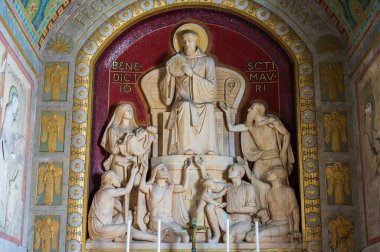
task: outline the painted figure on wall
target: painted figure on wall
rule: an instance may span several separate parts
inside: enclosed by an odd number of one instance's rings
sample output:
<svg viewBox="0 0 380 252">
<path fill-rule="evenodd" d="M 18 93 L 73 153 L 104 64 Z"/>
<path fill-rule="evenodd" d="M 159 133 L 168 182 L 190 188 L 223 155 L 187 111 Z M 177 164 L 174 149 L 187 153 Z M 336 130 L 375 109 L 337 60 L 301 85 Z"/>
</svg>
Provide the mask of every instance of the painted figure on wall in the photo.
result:
<svg viewBox="0 0 380 252">
<path fill-rule="evenodd" d="M 327 101 L 344 101 L 345 95 L 344 75 L 343 68 L 343 64 L 340 62 L 321 62 L 320 65 L 321 89 L 321 96 L 322 100 Z"/>
<path fill-rule="evenodd" d="M 9 97 L 10 101 L 6 104 L 5 109 L 4 118 L 0 134 L 1 142 L 1 156 L 5 164 L 9 158 L 11 154 L 9 146 L 11 146 L 13 141 L 16 140 L 13 138 L 20 138 L 15 131 L 15 125 L 17 122 L 17 115 L 19 106 L 19 102 L 18 93 L 16 87 L 12 86 L 10 90 Z"/>
<path fill-rule="evenodd" d="M 340 114 L 336 112 L 332 112 L 324 115 L 323 120 L 323 124 L 325 132 L 325 136 L 324 140 L 325 144 L 325 150 L 335 152 L 345 151 L 347 148 L 348 139 L 346 130 L 347 124 L 347 119 L 345 115 Z"/>
<path fill-rule="evenodd" d="M 377 129 L 376 127 L 375 122 L 375 107 L 374 98 L 372 94 L 367 97 L 367 103 L 366 103 L 364 112 L 365 116 L 365 133 L 367 136 L 370 147 L 370 153 L 372 153 L 376 160 L 376 164 L 372 169 L 374 174 L 380 174 L 380 122 Z"/>
<path fill-rule="evenodd" d="M 49 100 L 53 101 L 66 100 L 61 98 L 60 97 L 60 93 L 62 93 L 66 94 L 67 86 L 68 69 L 68 65 L 63 63 L 55 63 L 45 68 L 45 80 L 44 93 L 50 93 L 51 95 Z"/>
<path fill-rule="evenodd" d="M 11 233 L 18 233 L 19 226 L 14 223 L 20 223 L 21 219 L 21 210 L 18 206 L 20 203 L 23 187 L 23 172 L 25 161 L 25 153 L 24 149 L 25 145 L 25 139 L 19 135 L 19 138 L 16 138 L 12 144 L 11 152 L 12 158 L 8 161 L 7 165 L 8 169 L 7 175 L 8 191 L 6 207 L 6 211 L 5 226 L 6 230 Z M 11 167 L 11 169 L 8 168 Z"/>
<path fill-rule="evenodd" d="M 171 106 L 171 112 L 167 126 L 171 131 L 169 154 L 208 154 L 212 155 L 217 153 L 216 143 L 215 120 L 214 107 L 213 103 L 216 92 L 216 83 L 215 64 L 213 58 L 206 55 L 204 52 L 207 47 L 207 33 L 203 28 L 195 24 L 185 24 L 178 28 L 175 33 L 173 39 L 173 43 L 175 48 L 178 53 L 166 63 L 166 74 L 160 84 L 160 89 L 162 101 L 168 106 Z"/>
<path fill-rule="evenodd" d="M 327 194 L 330 196 L 334 195 L 334 204 L 341 205 L 345 204 L 346 200 L 345 199 L 346 197 L 351 195 L 350 174 L 348 166 L 343 166 L 340 162 L 336 162 L 326 167 L 327 190 Z"/>
<path fill-rule="evenodd" d="M 380 77 L 380 73 L 379 69 L 380 63 L 380 58 L 378 55 L 364 72 L 357 86 L 358 108 L 357 113 L 359 121 L 359 133 L 360 145 L 359 149 L 361 154 L 363 192 L 365 207 L 366 228 L 367 238 L 369 240 L 373 240 L 380 239 L 380 201 L 371 199 L 380 199 L 380 139 L 379 135 L 380 129 L 380 118 L 379 114 L 380 108 L 380 87 L 379 83 Z"/>
<path fill-rule="evenodd" d="M 63 147 L 62 149 L 57 149 L 57 142 L 63 145 L 64 135 L 65 118 L 63 115 L 57 114 L 59 113 L 54 111 L 46 114 L 42 115 L 41 123 L 42 131 L 41 137 L 40 139 L 41 143 L 47 143 L 47 151 L 50 152 L 63 151 Z"/>
<path fill-rule="evenodd" d="M 59 227 L 60 225 L 59 220 L 52 220 L 51 216 L 47 216 L 42 219 L 36 220 L 34 226 L 34 235 L 35 233 L 34 243 L 33 247 L 34 251 L 38 251 L 41 247 L 41 252 L 45 252 L 58 251 L 58 237 Z"/>
<path fill-rule="evenodd" d="M 4 119 L 0 133 L 0 141 L 1 145 L 0 147 L 1 153 L 0 162 L 1 170 L 0 203 L 0 213 L 4 213 L 0 219 L 0 225 L 8 229 L 15 209 L 11 207 L 14 206 L 18 197 L 14 194 L 21 193 L 20 182 L 22 183 L 23 166 L 20 170 L 20 165 L 24 165 L 24 151 L 22 146 L 25 142 L 24 136 L 18 132 L 17 125 L 19 122 L 18 118 L 19 106 L 18 92 L 15 86 L 11 86 L 9 93 L 9 101 L 5 107 Z M 10 195 L 15 196 L 10 199 Z"/>
<path fill-rule="evenodd" d="M 43 194 L 44 192 L 44 197 L 43 201 L 44 205 L 52 205 L 54 202 L 54 194 L 55 194 L 60 197 L 61 193 L 61 185 L 62 167 L 50 162 L 44 166 L 39 167 L 38 172 L 38 177 L 37 194 L 38 196 Z"/>
<path fill-rule="evenodd" d="M 30 114 L 32 107 L 30 103 L 31 99 L 31 91 L 34 84 L 22 64 L 15 55 L 0 32 L 0 175 L 0 236 L 13 242 L 20 243 L 22 239 L 25 198 L 25 182 L 27 171 L 28 150 L 30 123 Z"/>
<path fill-rule="evenodd" d="M 330 247 L 334 252 L 348 252 L 353 251 L 354 248 L 353 243 L 353 226 L 352 221 L 342 216 L 340 216 L 335 218 L 328 221 L 328 227 Z"/>
</svg>

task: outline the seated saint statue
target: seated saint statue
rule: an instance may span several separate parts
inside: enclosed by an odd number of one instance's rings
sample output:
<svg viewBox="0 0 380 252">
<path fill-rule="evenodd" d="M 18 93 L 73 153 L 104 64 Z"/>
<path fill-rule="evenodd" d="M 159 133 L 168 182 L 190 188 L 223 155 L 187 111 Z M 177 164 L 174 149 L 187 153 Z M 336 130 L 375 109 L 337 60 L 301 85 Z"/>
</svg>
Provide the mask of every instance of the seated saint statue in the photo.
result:
<svg viewBox="0 0 380 252">
<path fill-rule="evenodd" d="M 171 106 L 171 113 L 166 127 L 171 130 L 169 149 L 169 154 L 216 154 L 217 150 L 216 145 L 216 133 L 214 107 L 213 103 L 216 93 L 216 83 L 215 64 L 213 58 L 206 55 L 204 51 L 207 47 L 207 33 L 199 26 L 195 24 L 185 24 L 177 29 L 173 39 L 174 46 L 178 53 L 166 63 L 166 74 L 160 84 L 160 91 L 163 102 L 168 106 Z M 206 44 L 202 43 L 206 40 Z"/>
<path fill-rule="evenodd" d="M 220 229 L 225 232 L 227 219 L 230 221 L 230 242 L 235 243 L 243 241 L 247 232 L 251 230 L 252 222 L 252 216 L 257 212 L 256 201 L 256 195 L 255 188 L 249 183 L 242 180 L 245 174 L 245 170 L 244 166 L 238 163 L 235 163 L 228 168 L 228 178 L 232 183 L 223 183 L 228 189 L 226 195 L 226 212 L 220 206 L 216 206 L 213 204 L 208 204 L 205 208 L 209 223 L 213 232 L 213 236 L 209 242 L 218 242 L 220 237 Z M 198 163 L 197 166 L 201 169 L 202 177 L 207 179 L 208 175 L 204 166 L 196 161 Z M 226 243 L 226 235 L 222 238 Z M 223 184 L 222 182 L 217 184 Z"/>
<path fill-rule="evenodd" d="M 289 174 L 291 173 L 293 168 L 294 158 L 290 142 L 290 135 L 289 133 L 279 119 L 274 116 L 265 114 L 265 106 L 261 103 L 256 102 L 252 104 L 248 110 L 247 118 L 245 124 L 234 125 L 232 124 L 229 110 L 227 106 L 224 102 L 219 102 L 221 109 L 225 112 L 228 130 L 234 132 L 242 132 L 241 137 L 241 146 L 244 157 L 248 160 L 254 162 L 253 172 L 256 178 L 260 180 L 265 180 L 268 171 L 274 166 L 280 165 L 287 168 Z"/>
<path fill-rule="evenodd" d="M 256 181 L 255 183 L 261 183 L 266 195 L 266 205 L 262 205 L 262 208 L 257 216 L 261 219 L 262 225 L 259 230 L 260 242 L 288 242 L 290 237 L 292 242 L 301 238 L 301 234 L 299 230 L 300 216 L 298 204 L 293 189 L 285 184 L 284 183 L 288 175 L 286 169 L 281 166 L 275 166 L 267 173 L 267 181 L 269 181 L 271 185 L 261 181 L 259 181 L 252 175 L 252 179 Z M 246 241 L 251 242 L 255 242 L 255 228 L 246 234 Z M 249 167 L 245 169 L 249 171 Z"/>
<path fill-rule="evenodd" d="M 100 241 L 123 241 L 128 229 L 127 225 L 124 220 L 124 210 L 118 198 L 124 195 L 129 194 L 132 188 L 135 177 L 139 169 L 135 165 L 131 171 L 131 176 L 125 188 L 120 188 L 121 179 L 114 171 L 110 170 L 102 174 L 101 179 L 101 187 L 96 193 L 93 199 L 88 216 L 88 230 L 90 239 Z M 157 236 L 139 231 L 131 227 L 131 239 L 142 240 L 154 242 L 157 240 Z M 128 217 L 131 218 L 131 213 Z"/>
<path fill-rule="evenodd" d="M 146 177 L 148 169 L 148 165 L 144 165 L 144 167 L 139 189 L 146 195 L 147 212 L 144 217 L 144 221 L 148 226 L 151 231 L 156 232 L 158 220 L 161 220 L 161 230 L 166 232 L 162 239 L 163 242 L 176 243 L 180 242 L 185 243 L 189 243 L 189 236 L 186 230 L 180 225 L 184 225 L 189 221 L 189 217 L 185 207 L 182 194 L 186 192 L 188 185 L 188 168 L 192 162 L 187 161 L 184 168 L 184 185 L 172 183 L 169 179 L 169 173 L 167 168 L 162 162 L 152 168 L 150 181 L 146 182 Z"/>
</svg>

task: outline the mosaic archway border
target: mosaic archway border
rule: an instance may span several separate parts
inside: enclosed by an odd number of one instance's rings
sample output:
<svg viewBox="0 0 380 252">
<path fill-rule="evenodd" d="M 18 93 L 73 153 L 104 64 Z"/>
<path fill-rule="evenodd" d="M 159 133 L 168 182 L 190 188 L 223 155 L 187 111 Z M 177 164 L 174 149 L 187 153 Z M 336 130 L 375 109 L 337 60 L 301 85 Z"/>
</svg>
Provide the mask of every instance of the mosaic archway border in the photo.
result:
<svg viewBox="0 0 380 252">
<path fill-rule="evenodd" d="M 66 241 L 66 251 L 85 251 L 88 202 L 89 157 L 90 159 L 93 79 L 94 65 L 97 58 L 111 41 L 133 24 L 146 17 L 162 11 L 179 8 L 191 7 L 210 8 L 225 10 L 242 17 L 261 27 L 273 37 L 286 51 L 293 61 L 295 72 L 296 101 L 298 155 L 301 198 L 300 206 L 301 211 L 303 242 L 303 249 L 310 251 L 321 251 L 321 241 L 322 237 L 321 230 L 320 191 L 319 179 L 316 118 L 313 55 L 296 32 L 279 17 L 261 5 L 248 0 L 222 1 L 217 0 L 211 1 L 198 0 L 190 3 L 176 0 L 144 0 L 133 2 L 109 18 L 86 40 L 76 56 L 74 82 L 70 153 L 69 185 L 67 209 Z"/>
</svg>

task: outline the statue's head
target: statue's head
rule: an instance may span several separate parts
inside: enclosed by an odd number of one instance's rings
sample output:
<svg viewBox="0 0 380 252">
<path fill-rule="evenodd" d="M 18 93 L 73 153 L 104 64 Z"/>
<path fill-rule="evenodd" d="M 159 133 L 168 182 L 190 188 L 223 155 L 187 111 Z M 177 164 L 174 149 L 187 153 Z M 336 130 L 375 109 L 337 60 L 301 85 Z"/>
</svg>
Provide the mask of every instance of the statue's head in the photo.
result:
<svg viewBox="0 0 380 252">
<path fill-rule="evenodd" d="M 203 185 L 205 189 L 208 189 L 215 190 L 215 188 L 213 180 L 209 178 L 208 178 L 204 180 L 203 181 Z"/>
<path fill-rule="evenodd" d="M 157 168 L 156 178 L 163 179 L 167 179 L 169 178 L 169 174 L 168 169 L 165 164 L 161 163 Z"/>
<path fill-rule="evenodd" d="M 161 162 L 162 163 L 159 163 L 153 167 L 152 168 L 151 173 L 151 177 L 149 181 L 146 183 L 150 184 L 153 184 L 156 180 L 157 179 L 166 179 L 168 183 L 169 181 L 169 174 L 168 169 L 165 164 Z"/>
<path fill-rule="evenodd" d="M 252 119 L 256 117 L 256 115 L 264 115 L 265 113 L 265 108 L 264 104 L 258 102 L 254 102 L 250 107 L 248 110 L 248 114 L 247 117 L 252 118 Z"/>
<path fill-rule="evenodd" d="M 109 171 L 104 172 L 101 177 L 101 187 L 108 185 L 111 185 L 115 187 L 120 187 L 121 185 L 121 180 L 119 176 L 113 171 L 111 170 L 107 170 Z"/>
<path fill-rule="evenodd" d="M 135 121 L 134 115 L 134 111 L 130 103 L 124 103 L 117 106 L 115 111 L 111 120 L 112 125 L 118 125 L 121 123 L 122 119 L 126 119 L 129 120 L 131 128 L 132 127 L 136 127 L 137 129 L 137 124 Z"/>
<path fill-rule="evenodd" d="M 182 45 L 185 55 L 190 56 L 194 55 L 196 51 L 198 43 L 199 36 L 198 35 L 195 31 L 191 30 L 184 30 L 182 33 Z"/>
<path fill-rule="evenodd" d="M 133 109 L 131 105 L 129 104 L 121 104 L 123 105 L 119 105 L 122 110 L 122 115 L 123 119 L 132 119 L 134 114 L 133 113 Z"/>
<path fill-rule="evenodd" d="M 243 178 L 245 174 L 245 169 L 243 165 L 238 163 L 234 163 L 233 166 L 232 164 L 228 170 L 228 178 L 231 179 L 238 177 Z"/>
<path fill-rule="evenodd" d="M 282 166 L 275 166 L 271 168 L 267 174 L 267 181 L 269 182 L 279 180 L 282 182 L 284 182 L 288 176 L 288 173 L 286 169 Z"/>
</svg>

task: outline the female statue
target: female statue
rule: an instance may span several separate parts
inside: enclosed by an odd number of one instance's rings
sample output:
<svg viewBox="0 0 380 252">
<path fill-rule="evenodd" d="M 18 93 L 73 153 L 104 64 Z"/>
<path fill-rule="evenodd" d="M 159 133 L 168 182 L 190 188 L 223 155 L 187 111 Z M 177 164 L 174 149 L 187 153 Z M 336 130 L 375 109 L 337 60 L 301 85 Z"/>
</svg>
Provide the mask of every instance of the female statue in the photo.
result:
<svg viewBox="0 0 380 252">
<path fill-rule="evenodd" d="M 108 125 L 102 138 L 101 145 L 109 154 L 110 152 L 110 156 L 103 164 L 105 170 L 113 170 L 121 178 L 126 182 L 127 176 L 127 168 L 134 163 L 133 156 L 125 156 L 121 154 L 121 145 L 125 137 L 130 134 L 133 134 L 133 131 L 139 127 L 135 121 L 134 116 L 133 109 L 131 105 L 127 103 L 122 104 L 118 105 Z"/>
</svg>

